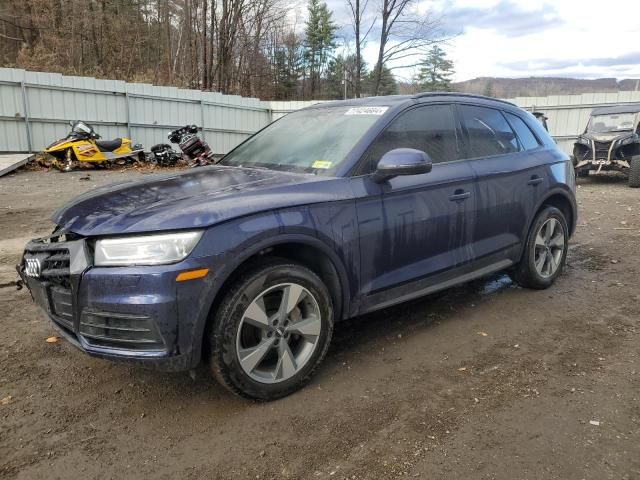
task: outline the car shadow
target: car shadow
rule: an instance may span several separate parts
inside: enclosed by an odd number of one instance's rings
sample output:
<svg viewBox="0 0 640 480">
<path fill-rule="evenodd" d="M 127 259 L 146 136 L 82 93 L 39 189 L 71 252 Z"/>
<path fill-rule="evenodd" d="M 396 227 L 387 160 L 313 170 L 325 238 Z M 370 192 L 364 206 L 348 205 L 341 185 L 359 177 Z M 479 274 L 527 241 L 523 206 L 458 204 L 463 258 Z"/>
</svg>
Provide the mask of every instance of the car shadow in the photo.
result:
<svg viewBox="0 0 640 480">
<path fill-rule="evenodd" d="M 461 306 L 465 306 L 496 294 L 509 288 L 518 288 L 506 273 L 499 272 L 494 274 L 414 300 L 339 322 L 335 326 L 332 343 L 325 360 L 326 368 L 330 368 L 342 362 L 348 361 L 350 356 L 362 351 L 370 351 L 380 344 L 385 344 L 389 336 L 396 336 L 401 332 L 415 332 L 449 320 L 456 316 Z M 182 372 L 160 374 L 154 371 L 134 366 L 129 367 L 129 375 L 158 394 L 184 398 L 185 391 L 192 398 L 200 402 L 223 402 L 228 407 L 234 406 L 242 409 L 241 404 L 250 405 L 232 394 L 214 380 L 208 365 L 204 363 L 189 373 Z"/>
<path fill-rule="evenodd" d="M 509 288 L 518 288 L 507 274 L 503 271 L 423 297 L 338 323 L 335 328 L 333 342 L 328 355 L 334 354 L 347 355 L 353 347 L 365 348 L 369 343 L 384 339 L 390 335 L 397 335 L 399 331 L 405 330 L 414 331 L 421 328 L 428 328 L 435 323 L 445 322 L 458 314 L 458 307 L 476 302 Z"/>
<path fill-rule="evenodd" d="M 577 185 L 587 185 L 606 184 L 604 185 L 613 184 L 624 184 L 628 182 L 627 178 L 624 174 L 616 172 L 606 172 L 596 175 L 590 175 L 587 177 L 577 177 Z"/>
</svg>

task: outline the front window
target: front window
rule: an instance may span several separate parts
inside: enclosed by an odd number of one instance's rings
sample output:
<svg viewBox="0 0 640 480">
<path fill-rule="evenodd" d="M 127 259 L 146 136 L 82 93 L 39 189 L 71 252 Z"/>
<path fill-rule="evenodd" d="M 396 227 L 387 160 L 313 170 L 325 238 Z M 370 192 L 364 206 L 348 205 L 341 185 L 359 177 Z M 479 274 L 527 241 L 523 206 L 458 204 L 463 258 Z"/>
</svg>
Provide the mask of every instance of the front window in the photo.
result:
<svg viewBox="0 0 640 480">
<path fill-rule="evenodd" d="M 372 144 L 367 151 L 364 161 L 358 173 L 365 174 L 373 172 L 383 155 L 394 149 L 401 148 L 409 148 L 423 151 L 429 155 L 433 163 L 439 163 L 457 160 L 460 156 L 455 121 L 450 104 L 435 104 L 437 105 L 420 106 L 404 112 L 390 123 L 384 131 Z"/>
<path fill-rule="evenodd" d="M 242 144 L 222 159 L 220 165 L 266 168 L 270 169 L 312 173 L 323 175 L 332 175 L 340 164 L 344 162 L 349 152 L 388 108 L 383 106 L 363 107 L 336 107 L 316 108 L 294 112 L 275 122 Z"/>
<path fill-rule="evenodd" d="M 592 133 L 604 133 L 622 131 L 629 131 L 633 129 L 633 127 L 636 113 L 622 113 L 620 114 L 597 115 L 591 117 L 587 128 L 587 132 Z"/>
</svg>

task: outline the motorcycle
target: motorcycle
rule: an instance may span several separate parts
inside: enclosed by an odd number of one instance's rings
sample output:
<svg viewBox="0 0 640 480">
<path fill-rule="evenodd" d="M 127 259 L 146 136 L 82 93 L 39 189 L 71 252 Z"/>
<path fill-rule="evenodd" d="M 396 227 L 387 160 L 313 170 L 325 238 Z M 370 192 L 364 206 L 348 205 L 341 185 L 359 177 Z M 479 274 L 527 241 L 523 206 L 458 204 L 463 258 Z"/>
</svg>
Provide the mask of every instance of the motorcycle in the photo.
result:
<svg viewBox="0 0 640 480">
<path fill-rule="evenodd" d="M 153 156 L 153 161 L 158 165 L 164 167 L 172 167 L 176 166 L 179 161 L 182 160 L 182 155 L 174 150 L 169 144 L 158 144 L 151 147 L 151 152 Z"/>
<path fill-rule="evenodd" d="M 48 146 L 44 151 L 54 157 L 53 165 L 64 172 L 71 171 L 76 163 L 82 163 L 98 165 L 108 165 L 112 162 L 119 159 L 127 159 L 144 161 L 145 158 L 142 145 L 133 143 L 129 138 L 118 138 L 111 140 L 100 140 L 101 136 L 97 134 L 91 125 L 82 121 L 71 122 L 71 131 L 66 137 L 55 142 Z"/>
<path fill-rule="evenodd" d="M 193 167 L 204 166 L 215 163 L 214 155 L 207 143 L 202 139 L 198 135 L 199 128 L 195 125 L 187 125 L 169 133 L 168 138 L 171 143 L 177 144 L 186 157 L 192 161 L 189 166 Z"/>
</svg>

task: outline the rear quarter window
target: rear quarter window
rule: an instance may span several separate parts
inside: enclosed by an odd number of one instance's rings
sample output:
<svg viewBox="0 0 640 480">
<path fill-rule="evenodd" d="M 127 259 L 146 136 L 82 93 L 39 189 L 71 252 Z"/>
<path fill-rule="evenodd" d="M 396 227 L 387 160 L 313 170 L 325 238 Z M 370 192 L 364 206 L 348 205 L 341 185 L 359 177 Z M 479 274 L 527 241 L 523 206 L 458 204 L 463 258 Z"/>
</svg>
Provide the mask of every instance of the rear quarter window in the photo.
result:
<svg viewBox="0 0 640 480">
<path fill-rule="evenodd" d="M 506 154 L 520 151 L 517 136 L 505 118 L 500 110 L 490 108 L 471 105 L 460 105 L 459 109 L 461 114 L 463 124 L 468 134 L 472 158 L 492 156 Z"/>
<path fill-rule="evenodd" d="M 527 125 L 519 116 L 506 112 L 505 113 L 506 117 L 516 133 L 524 150 L 532 150 L 537 148 L 540 146 L 536 137 Z"/>
</svg>

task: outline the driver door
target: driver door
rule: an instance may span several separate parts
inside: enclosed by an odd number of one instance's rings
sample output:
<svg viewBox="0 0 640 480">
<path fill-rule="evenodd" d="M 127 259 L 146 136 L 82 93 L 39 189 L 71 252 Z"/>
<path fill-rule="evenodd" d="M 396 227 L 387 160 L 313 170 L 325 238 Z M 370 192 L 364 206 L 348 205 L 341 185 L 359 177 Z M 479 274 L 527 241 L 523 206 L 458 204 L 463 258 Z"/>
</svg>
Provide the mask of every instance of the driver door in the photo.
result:
<svg viewBox="0 0 640 480">
<path fill-rule="evenodd" d="M 361 264 L 361 312 L 383 307 L 419 295 L 456 268 L 471 260 L 467 246 L 471 241 L 474 204 L 474 174 L 467 162 L 457 161 L 461 156 L 459 148 L 459 130 L 450 104 L 431 104 L 413 108 L 400 114 L 371 145 L 364 158 L 367 175 L 354 179 L 354 186 L 360 189 L 361 197 L 356 202 L 359 227 Z M 418 175 L 398 176 L 380 184 L 375 183 L 370 176 L 383 154 L 396 148 L 412 148 L 428 152 L 433 162 L 432 172 Z"/>
</svg>

